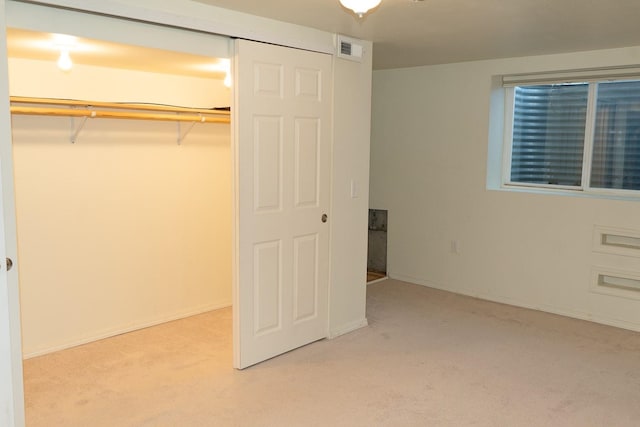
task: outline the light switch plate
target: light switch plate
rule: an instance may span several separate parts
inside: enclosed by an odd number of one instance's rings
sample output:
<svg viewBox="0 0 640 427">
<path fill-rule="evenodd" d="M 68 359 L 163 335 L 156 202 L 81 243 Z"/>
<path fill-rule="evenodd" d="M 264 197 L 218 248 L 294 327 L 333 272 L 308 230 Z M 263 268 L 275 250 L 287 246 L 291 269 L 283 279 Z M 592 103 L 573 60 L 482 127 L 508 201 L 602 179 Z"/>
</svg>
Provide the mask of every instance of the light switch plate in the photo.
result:
<svg viewBox="0 0 640 427">
<path fill-rule="evenodd" d="M 354 198 L 354 199 L 359 197 L 357 185 L 356 181 L 352 179 L 351 182 L 351 197 Z"/>
</svg>

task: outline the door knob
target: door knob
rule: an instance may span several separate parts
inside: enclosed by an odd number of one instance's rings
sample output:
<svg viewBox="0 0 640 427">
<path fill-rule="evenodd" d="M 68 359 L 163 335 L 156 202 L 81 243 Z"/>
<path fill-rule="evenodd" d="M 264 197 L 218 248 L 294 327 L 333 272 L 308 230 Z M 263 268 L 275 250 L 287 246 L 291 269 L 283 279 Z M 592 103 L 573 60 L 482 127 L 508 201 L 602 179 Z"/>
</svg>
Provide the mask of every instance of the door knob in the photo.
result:
<svg viewBox="0 0 640 427">
<path fill-rule="evenodd" d="M 7 271 L 9 271 L 11 270 L 13 266 L 13 262 L 10 258 L 6 258 L 6 261 Z"/>
<path fill-rule="evenodd" d="M 327 214 L 323 214 L 321 218 L 322 222 L 325 223 L 327 222 L 328 218 Z"/>
</svg>

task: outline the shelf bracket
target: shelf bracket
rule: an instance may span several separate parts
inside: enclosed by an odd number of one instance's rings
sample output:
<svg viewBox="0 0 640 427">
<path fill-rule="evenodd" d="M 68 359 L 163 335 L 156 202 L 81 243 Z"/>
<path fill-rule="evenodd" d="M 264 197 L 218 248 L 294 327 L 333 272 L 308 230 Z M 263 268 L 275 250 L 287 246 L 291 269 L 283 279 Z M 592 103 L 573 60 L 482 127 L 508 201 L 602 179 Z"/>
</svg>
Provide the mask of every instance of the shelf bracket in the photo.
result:
<svg viewBox="0 0 640 427">
<path fill-rule="evenodd" d="M 183 133 L 182 130 L 181 122 L 177 122 L 177 145 L 181 145 L 184 140 L 194 127 L 197 123 L 203 123 L 206 121 L 205 117 L 200 114 L 200 120 L 199 122 L 193 121 L 195 122 L 190 123 L 186 130 Z"/>
<path fill-rule="evenodd" d="M 84 127 L 87 121 L 90 117 L 93 118 L 96 116 L 96 112 L 92 111 L 90 116 L 81 117 L 83 118 L 78 126 L 79 127 L 75 127 L 75 122 L 74 117 L 71 117 L 71 130 L 70 141 L 73 145 L 75 143 L 80 133 Z"/>
</svg>

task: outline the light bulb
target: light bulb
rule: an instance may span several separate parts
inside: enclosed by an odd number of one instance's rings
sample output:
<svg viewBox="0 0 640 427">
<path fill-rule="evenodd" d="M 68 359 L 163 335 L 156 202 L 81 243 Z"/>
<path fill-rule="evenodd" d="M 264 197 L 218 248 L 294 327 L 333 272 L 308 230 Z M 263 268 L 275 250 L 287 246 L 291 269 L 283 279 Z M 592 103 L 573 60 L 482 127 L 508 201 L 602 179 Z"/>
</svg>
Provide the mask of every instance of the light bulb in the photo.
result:
<svg viewBox="0 0 640 427">
<path fill-rule="evenodd" d="M 62 49 L 60 53 L 60 55 L 57 61 L 57 65 L 60 69 L 64 71 L 68 71 L 72 69 L 73 63 L 70 57 L 69 51 L 66 49 Z"/>
<path fill-rule="evenodd" d="M 341 4 L 345 7 L 354 11 L 360 18 L 371 9 L 375 8 L 377 6 L 381 3 L 381 0 L 339 0 Z"/>
<path fill-rule="evenodd" d="M 225 86 L 230 88 L 232 83 L 231 76 L 229 72 L 227 72 L 223 82 Z"/>
</svg>

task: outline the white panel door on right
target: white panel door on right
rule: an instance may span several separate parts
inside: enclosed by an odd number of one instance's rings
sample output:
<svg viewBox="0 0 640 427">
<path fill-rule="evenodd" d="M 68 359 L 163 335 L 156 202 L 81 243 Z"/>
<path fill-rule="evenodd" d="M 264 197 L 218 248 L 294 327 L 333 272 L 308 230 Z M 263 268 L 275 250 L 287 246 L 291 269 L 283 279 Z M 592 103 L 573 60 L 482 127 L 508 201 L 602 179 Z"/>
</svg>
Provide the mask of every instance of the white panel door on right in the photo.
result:
<svg viewBox="0 0 640 427">
<path fill-rule="evenodd" d="M 237 368 L 244 368 L 327 336 L 328 324 L 329 234 L 328 220 L 330 197 L 331 96 L 331 56 L 317 53 L 241 40 L 236 41 L 235 81 L 235 117 L 237 221 L 236 286 L 234 305 L 234 363 Z"/>
</svg>

